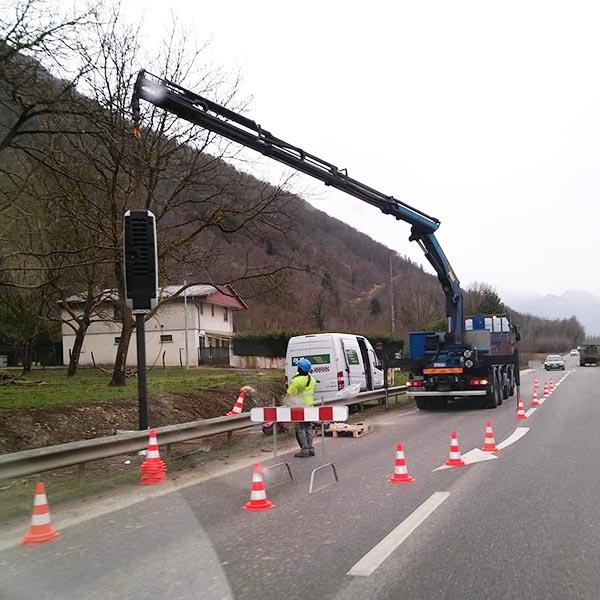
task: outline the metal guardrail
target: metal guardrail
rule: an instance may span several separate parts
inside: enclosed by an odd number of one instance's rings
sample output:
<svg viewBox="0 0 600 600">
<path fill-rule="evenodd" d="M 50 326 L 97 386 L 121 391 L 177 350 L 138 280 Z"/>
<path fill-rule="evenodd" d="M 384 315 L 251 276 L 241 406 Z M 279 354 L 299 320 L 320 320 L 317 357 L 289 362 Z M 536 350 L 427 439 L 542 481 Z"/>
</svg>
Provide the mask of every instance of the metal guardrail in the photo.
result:
<svg viewBox="0 0 600 600">
<path fill-rule="evenodd" d="M 0 456 L 0 479 L 10 479 L 61 468 L 83 464 L 93 461 L 137 452 L 147 448 L 148 436 L 147 431 L 136 431 L 116 435 L 73 442 L 7 454 Z M 225 433 L 230 434 L 235 431 L 239 431 L 255 425 L 250 420 L 250 412 L 238 415 L 226 416 L 156 428 L 160 445 L 164 446 Z M 362 392 L 352 399 L 342 399 L 324 403 L 328 405 L 346 405 L 361 404 L 368 401 L 385 399 L 386 389 Z M 395 386 L 387 389 L 387 395 L 393 397 L 403 394 L 406 390 L 406 386 Z"/>
</svg>

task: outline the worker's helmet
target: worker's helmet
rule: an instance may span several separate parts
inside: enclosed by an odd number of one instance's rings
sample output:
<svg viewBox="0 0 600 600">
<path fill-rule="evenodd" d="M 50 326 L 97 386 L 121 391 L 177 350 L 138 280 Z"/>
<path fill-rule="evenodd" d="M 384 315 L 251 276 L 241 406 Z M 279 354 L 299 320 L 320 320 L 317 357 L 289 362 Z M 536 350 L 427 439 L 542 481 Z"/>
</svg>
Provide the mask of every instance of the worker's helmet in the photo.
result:
<svg viewBox="0 0 600 600">
<path fill-rule="evenodd" d="M 298 359 L 297 364 L 298 370 L 306 374 L 307 374 L 311 371 L 312 367 L 312 366 L 311 362 L 307 359 L 303 358 L 299 360 Z"/>
</svg>

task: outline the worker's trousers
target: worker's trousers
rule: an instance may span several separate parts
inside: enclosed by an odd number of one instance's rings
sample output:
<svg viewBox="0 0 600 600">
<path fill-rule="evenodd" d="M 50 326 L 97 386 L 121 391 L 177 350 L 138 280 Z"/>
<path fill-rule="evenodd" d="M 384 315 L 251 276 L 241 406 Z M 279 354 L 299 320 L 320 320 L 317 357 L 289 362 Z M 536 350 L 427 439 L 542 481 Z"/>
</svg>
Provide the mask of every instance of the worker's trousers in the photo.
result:
<svg viewBox="0 0 600 600">
<path fill-rule="evenodd" d="M 296 423 L 295 428 L 296 438 L 298 442 L 301 449 L 306 451 L 313 450 L 313 445 L 312 422 L 302 422 L 300 423 Z"/>
</svg>

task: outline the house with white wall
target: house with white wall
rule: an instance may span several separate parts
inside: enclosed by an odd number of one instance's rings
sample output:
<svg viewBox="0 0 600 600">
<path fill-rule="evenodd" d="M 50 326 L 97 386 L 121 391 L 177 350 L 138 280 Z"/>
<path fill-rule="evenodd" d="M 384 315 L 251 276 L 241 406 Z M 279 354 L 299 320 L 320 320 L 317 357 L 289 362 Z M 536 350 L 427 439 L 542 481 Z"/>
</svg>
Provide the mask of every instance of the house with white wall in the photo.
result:
<svg viewBox="0 0 600 600">
<path fill-rule="evenodd" d="M 233 326 L 234 314 L 240 310 L 248 310 L 247 305 L 231 286 L 194 285 L 181 292 L 183 285 L 171 285 L 160 289 L 160 297 L 169 300 L 161 304 L 152 317 L 146 321 L 146 358 L 148 366 L 186 366 L 186 334 L 187 338 L 187 363 L 191 366 L 202 364 L 229 364 L 229 349 L 234 330 Z M 79 365 L 113 365 L 121 331 L 114 295 L 107 294 L 107 298 L 97 310 L 86 334 Z M 74 331 L 67 321 L 72 317 L 63 306 L 62 319 L 63 363 L 68 364 L 75 338 Z M 134 367 L 138 363 L 135 333 L 131 338 L 126 363 Z M 67 299 L 71 310 L 77 314 L 78 297 Z"/>
</svg>

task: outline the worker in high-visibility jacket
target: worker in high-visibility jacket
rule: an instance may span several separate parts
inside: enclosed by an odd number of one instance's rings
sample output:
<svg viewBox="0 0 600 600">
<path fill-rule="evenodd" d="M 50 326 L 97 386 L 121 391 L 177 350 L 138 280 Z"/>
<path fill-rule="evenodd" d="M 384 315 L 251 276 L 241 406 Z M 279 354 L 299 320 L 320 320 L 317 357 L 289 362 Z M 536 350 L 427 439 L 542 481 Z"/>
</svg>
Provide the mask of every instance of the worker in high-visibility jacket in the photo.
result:
<svg viewBox="0 0 600 600">
<path fill-rule="evenodd" d="M 303 358 L 297 361 L 298 372 L 291 380 L 288 387 L 286 400 L 288 404 L 304 406 L 314 406 L 314 395 L 317 383 L 316 379 L 310 375 L 313 366 L 309 360 Z M 312 428 L 312 423 L 308 422 L 300 422 L 295 425 L 296 438 L 299 444 L 301 450 L 294 456 L 300 458 L 306 458 L 314 455 Z"/>
</svg>

